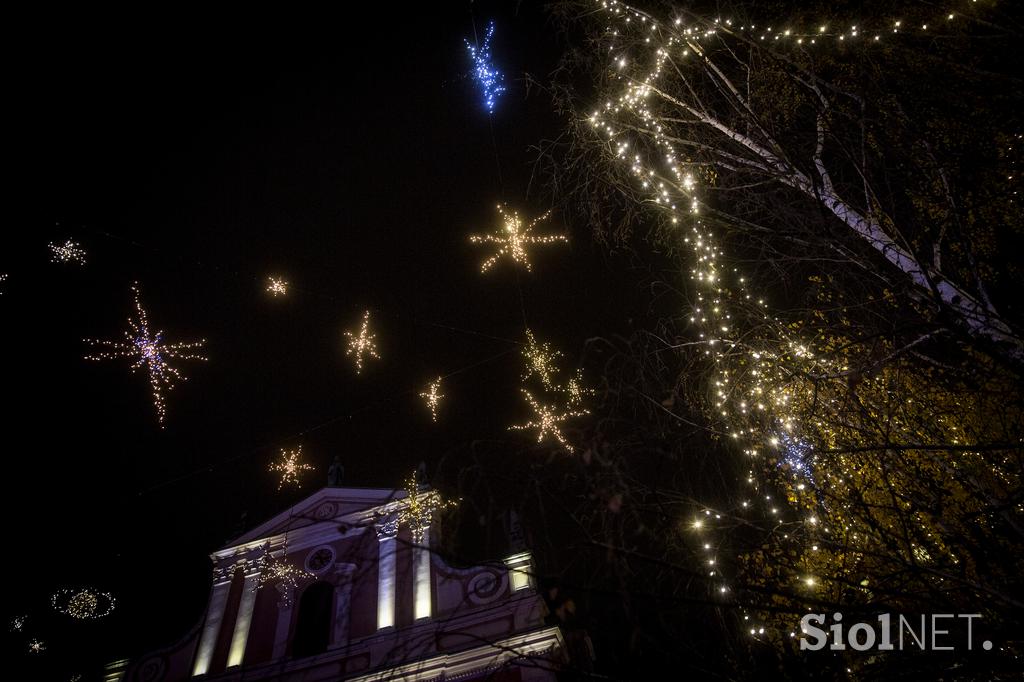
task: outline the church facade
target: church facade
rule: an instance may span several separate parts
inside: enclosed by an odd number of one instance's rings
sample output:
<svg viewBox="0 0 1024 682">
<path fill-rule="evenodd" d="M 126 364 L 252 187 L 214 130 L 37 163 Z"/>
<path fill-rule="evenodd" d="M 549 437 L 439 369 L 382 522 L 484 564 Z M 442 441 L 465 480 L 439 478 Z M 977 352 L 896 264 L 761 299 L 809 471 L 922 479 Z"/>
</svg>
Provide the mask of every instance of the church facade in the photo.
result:
<svg viewBox="0 0 1024 682">
<path fill-rule="evenodd" d="M 122 678 L 126 682 L 165 682 L 189 680 L 409 680 L 495 680 L 503 682 L 551 680 L 566 661 L 566 648 L 560 628 L 544 624 L 544 602 L 535 590 L 531 554 L 522 550 L 495 562 L 466 568 L 450 566 L 432 550 L 430 525 L 403 523 L 414 504 L 407 492 L 384 489 L 327 487 L 213 553 L 213 576 L 207 611 L 195 628 L 174 646 L 147 655 L 129 665 Z"/>
</svg>

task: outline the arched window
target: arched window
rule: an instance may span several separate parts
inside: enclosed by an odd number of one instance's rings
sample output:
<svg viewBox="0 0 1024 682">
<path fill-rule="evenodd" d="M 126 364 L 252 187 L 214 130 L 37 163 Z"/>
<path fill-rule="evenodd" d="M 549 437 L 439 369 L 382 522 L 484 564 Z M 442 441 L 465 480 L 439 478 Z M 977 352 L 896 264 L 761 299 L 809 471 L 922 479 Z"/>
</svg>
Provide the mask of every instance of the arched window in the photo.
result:
<svg viewBox="0 0 1024 682">
<path fill-rule="evenodd" d="M 299 602 L 298 616 L 294 638 L 292 644 L 292 656 L 298 658 L 310 656 L 325 652 L 330 641 L 334 585 L 321 581 L 310 585 L 303 593 Z"/>
</svg>

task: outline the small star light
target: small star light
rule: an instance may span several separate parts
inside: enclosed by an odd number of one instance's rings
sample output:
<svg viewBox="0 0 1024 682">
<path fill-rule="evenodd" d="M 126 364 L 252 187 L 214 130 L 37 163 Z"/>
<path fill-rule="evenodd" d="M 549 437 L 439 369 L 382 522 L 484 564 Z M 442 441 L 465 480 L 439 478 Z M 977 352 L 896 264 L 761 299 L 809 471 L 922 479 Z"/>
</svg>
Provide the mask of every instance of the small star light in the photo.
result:
<svg viewBox="0 0 1024 682">
<path fill-rule="evenodd" d="M 407 524 L 410 529 L 413 543 L 418 545 L 423 543 L 426 529 L 430 526 L 433 517 L 437 512 L 457 506 L 458 501 L 445 500 L 437 491 L 426 489 L 421 489 L 415 471 L 406 481 L 406 491 L 405 506 L 397 514 L 397 520 L 399 524 Z"/>
<path fill-rule="evenodd" d="M 12 618 L 10 625 L 10 630 L 13 632 L 18 632 L 22 631 L 25 625 L 27 618 L 28 617 L 23 615 Z"/>
<path fill-rule="evenodd" d="M 83 265 L 86 263 L 86 251 L 78 244 L 69 238 L 64 244 L 60 245 L 51 242 L 49 245 L 51 252 L 51 262 L 70 263 L 77 263 Z"/>
<path fill-rule="evenodd" d="M 310 470 L 315 468 L 308 464 L 298 462 L 301 455 L 301 445 L 293 450 L 282 450 L 280 461 L 273 463 L 269 466 L 269 471 L 274 472 L 278 472 L 282 475 L 278 487 L 278 491 L 287 483 L 295 484 L 297 487 L 302 486 L 299 477 L 301 471 Z"/>
<path fill-rule="evenodd" d="M 437 422 L 437 409 L 440 402 L 445 396 L 439 392 L 443 378 L 439 377 L 434 381 L 430 383 L 426 391 L 419 393 L 419 396 L 424 399 L 431 412 L 433 421 Z"/>
<path fill-rule="evenodd" d="M 582 372 L 578 369 L 576 375 L 569 379 L 562 391 L 567 395 L 569 405 L 574 407 L 582 405 L 583 400 L 585 396 L 592 395 L 595 391 L 591 389 L 584 387 L 582 381 Z"/>
<path fill-rule="evenodd" d="M 348 348 L 345 355 L 354 355 L 357 374 L 361 372 L 364 356 L 368 356 L 379 360 L 375 340 L 375 334 L 369 333 L 369 318 L 370 314 L 367 309 L 364 314 L 360 330 L 358 335 L 346 330 L 345 335 L 348 340 Z"/>
<path fill-rule="evenodd" d="M 79 620 L 96 619 L 102 618 L 110 614 L 115 609 L 116 601 L 111 594 L 90 588 L 81 589 L 64 589 L 53 595 L 51 599 L 51 605 L 55 610 L 68 616 Z"/>
<path fill-rule="evenodd" d="M 490 42 L 494 32 L 495 26 L 493 20 L 488 26 L 483 45 L 479 47 L 471 44 L 465 39 L 466 45 L 474 65 L 474 77 L 481 89 L 483 95 L 485 107 L 489 113 L 493 113 L 498 97 L 506 88 L 502 85 L 503 76 L 493 64 L 492 59 Z"/>
<path fill-rule="evenodd" d="M 561 354 L 559 351 L 553 349 L 549 343 L 538 343 L 531 330 L 526 330 L 527 344 L 523 351 L 526 362 L 526 371 L 523 377 L 524 381 L 536 374 L 547 389 L 553 388 L 553 377 L 558 371 L 556 363 Z"/>
<path fill-rule="evenodd" d="M 522 263 L 528 272 L 532 270 L 526 248 L 530 244 L 544 244 L 569 241 L 565 235 L 530 235 L 531 231 L 535 225 L 549 217 L 550 210 L 531 222 L 524 228 L 522 220 L 517 212 L 506 213 L 502 205 L 496 206 L 504 221 L 504 226 L 494 234 L 476 235 L 469 235 L 470 243 L 493 243 L 499 245 L 497 252 L 481 264 L 480 272 L 486 272 L 503 256 L 507 256 L 517 263 Z"/>
<path fill-rule="evenodd" d="M 266 585 L 275 584 L 282 595 L 282 601 L 284 605 L 290 604 L 294 592 L 298 587 L 301 580 L 315 577 L 315 575 L 286 561 L 282 558 L 275 558 L 271 555 L 268 547 L 265 553 L 257 562 L 258 573 L 253 582 L 252 589 L 254 593 Z"/>
<path fill-rule="evenodd" d="M 271 276 L 267 278 L 266 292 L 275 297 L 283 296 L 287 294 L 288 288 L 288 282 L 282 277 Z"/>
<path fill-rule="evenodd" d="M 44 642 L 38 639 L 32 639 L 28 644 L 28 649 L 29 653 L 38 655 L 43 653 L 46 649 L 46 646 Z"/>
<path fill-rule="evenodd" d="M 536 420 L 525 424 L 509 426 L 509 430 L 524 430 L 536 428 L 538 432 L 537 443 L 542 442 L 547 434 L 551 436 L 571 454 L 573 450 L 559 428 L 559 424 L 569 418 L 588 414 L 587 410 L 568 410 L 558 413 L 555 406 L 539 404 L 529 391 L 521 389 L 527 401 L 536 413 Z"/>
<path fill-rule="evenodd" d="M 84 356 L 86 360 L 99 361 L 120 358 L 132 358 L 131 370 L 145 369 L 148 373 L 153 400 L 157 413 L 159 423 L 163 426 L 166 411 L 164 393 L 173 389 L 176 383 L 187 380 L 179 371 L 168 363 L 168 359 L 193 360 L 206 361 L 205 357 L 190 351 L 202 347 L 206 341 L 169 343 L 163 342 L 163 331 L 151 332 L 146 312 L 141 304 L 138 284 L 132 284 L 135 308 L 135 316 L 128 319 L 129 328 L 124 332 L 124 341 L 84 339 L 86 343 L 102 348 L 96 354 Z"/>
</svg>

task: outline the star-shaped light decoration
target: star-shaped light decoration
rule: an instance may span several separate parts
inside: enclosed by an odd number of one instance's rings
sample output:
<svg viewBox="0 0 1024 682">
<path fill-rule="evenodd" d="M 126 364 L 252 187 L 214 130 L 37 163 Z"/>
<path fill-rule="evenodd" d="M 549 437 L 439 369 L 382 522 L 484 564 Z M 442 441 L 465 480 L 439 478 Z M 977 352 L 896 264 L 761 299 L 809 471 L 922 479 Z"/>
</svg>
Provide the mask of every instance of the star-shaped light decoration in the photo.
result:
<svg viewBox="0 0 1024 682">
<path fill-rule="evenodd" d="M 495 29 L 493 20 L 488 26 L 482 46 L 475 46 L 464 40 L 474 65 L 473 74 L 481 89 L 485 107 L 489 113 L 493 113 L 499 95 L 506 90 L 503 84 L 503 76 L 494 65 L 492 61 L 490 42 Z"/>
<path fill-rule="evenodd" d="M 23 615 L 21 616 L 17 616 L 12 619 L 9 627 L 12 632 L 18 632 L 22 631 L 25 625 L 28 616 Z"/>
<path fill-rule="evenodd" d="M 440 392 L 442 377 L 438 376 L 434 381 L 430 383 L 426 390 L 419 394 L 425 401 L 431 413 L 433 421 L 437 422 L 437 410 L 441 400 L 446 396 Z"/>
<path fill-rule="evenodd" d="M 79 243 L 69 239 L 63 244 L 48 243 L 51 251 L 51 262 L 70 263 L 76 263 L 82 265 L 86 264 L 86 253 Z"/>
<path fill-rule="evenodd" d="M 46 646 L 44 642 L 38 639 L 32 639 L 28 644 L 28 649 L 29 653 L 37 655 L 42 653 L 46 650 Z"/>
<path fill-rule="evenodd" d="M 346 330 L 345 335 L 348 340 L 348 346 L 346 354 L 354 356 L 357 374 L 361 372 L 364 357 L 368 356 L 372 358 L 379 359 L 375 338 L 375 334 L 369 332 L 369 319 L 370 313 L 368 309 L 364 314 L 359 332 L 357 334 Z"/>
<path fill-rule="evenodd" d="M 134 372 L 142 368 L 148 373 L 153 401 L 156 409 L 158 420 L 162 428 L 166 411 L 164 394 L 180 382 L 187 380 L 177 368 L 170 366 L 168 359 L 204 361 L 208 358 L 191 351 L 202 347 L 206 341 L 169 343 L 164 343 L 162 331 L 151 332 L 146 311 L 141 305 L 139 289 L 136 282 L 132 287 L 135 309 L 135 315 L 128 318 L 128 328 L 124 333 L 124 341 L 84 339 L 84 342 L 102 348 L 96 354 L 84 356 L 87 360 L 98 361 L 122 358 L 133 359 L 130 369 Z"/>
<path fill-rule="evenodd" d="M 487 272 L 501 257 L 506 256 L 516 263 L 521 263 L 529 272 L 532 268 L 528 258 L 527 246 L 533 244 L 548 244 L 558 242 L 567 242 L 568 238 L 564 235 L 553 234 L 545 235 L 531 235 L 532 228 L 550 216 L 550 210 L 534 220 L 524 227 L 522 220 L 517 212 L 507 213 L 501 204 L 496 206 L 504 221 L 503 227 L 492 234 L 470 235 L 469 239 L 472 244 L 491 243 L 499 245 L 497 252 L 482 263 L 480 271 Z"/>
<path fill-rule="evenodd" d="M 282 551 L 280 559 L 272 556 L 268 545 L 263 555 L 257 561 L 258 572 L 252 584 L 253 593 L 267 585 L 275 584 L 282 596 L 282 603 L 286 605 L 290 604 L 294 593 L 303 579 L 315 578 L 315 575 L 304 569 L 285 561 L 286 548 Z"/>
<path fill-rule="evenodd" d="M 577 369 L 577 373 L 569 379 L 565 386 L 561 388 L 561 392 L 565 393 L 570 407 L 581 407 L 584 397 L 589 395 L 593 395 L 595 390 L 584 387 L 582 380 L 582 371 Z"/>
<path fill-rule="evenodd" d="M 554 406 L 539 403 L 527 389 L 521 389 L 527 401 L 535 413 L 536 419 L 525 424 L 509 426 L 509 430 L 526 430 L 536 428 L 538 432 L 537 443 L 542 442 L 546 436 L 551 436 L 571 454 L 573 449 L 558 426 L 567 419 L 588 414 L 588 410 L 580 409 L 572 409 L 569 405 L 561 411 Z"/>
<path fill-rule="evenodd" d="M 407 525 L 410 529 L 413 543 L 419 545 L 423 543 L 426 530 L 430 525 L 435 514 L 443 510 L 457 506 L 459 500 L 446 500 L 436 491 L 420 485 L 414 471 L 406 481 L 405 486 L 406 498 L 402 500 L 404 504 L 396 511 L 394 521 L 399 525 Z M 382 516 L 388 516 L 393 512 L 382 512 Z"/>
<path fill-rule="evenodd" d="M 265 291 L 274 297 L 278 297 L 286 295 L 288 291 L 288 282 L 283 277 L 275 276 L 269 276 L 267 280 Z"/>
<path fill-rule="evenodd" d="M 529 329 L 526 330 L 527 344 L 523 350 L 523 354 L 526 360 L 526 371 L 523 377 L 524 381 L 536 374 L 544 386 L 550 390 L 553 386 L 553 378 L 558 371 L 557 361 L 561 356 L 560 352 L 552 348 L 549 343 L 539 343 Z"/>
<path fill-rule="evenodd" d="M 299 478 L 302 471 L 313 470 L 313 466 L 299 461 L 301 454 L 301 445 L 293 450 L 281 450 L 279 461 L 270 464 L 269 471 L 273 472 L 277 472 L 281 474 L 281 478 L 277 490 L 281 490 L 286 483 L 293 484 L 297 487 L 301 487 L 301 482 Z"/>
</svg>

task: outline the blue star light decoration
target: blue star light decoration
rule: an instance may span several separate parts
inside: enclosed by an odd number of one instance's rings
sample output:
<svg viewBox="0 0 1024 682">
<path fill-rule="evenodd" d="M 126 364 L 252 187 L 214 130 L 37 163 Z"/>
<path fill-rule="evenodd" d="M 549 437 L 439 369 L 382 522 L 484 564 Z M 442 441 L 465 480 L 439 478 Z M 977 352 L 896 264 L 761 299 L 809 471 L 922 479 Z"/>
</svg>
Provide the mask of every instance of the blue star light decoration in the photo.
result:
<svg viewBox="0 0 1024 682">
<path fill-rule="evenodd" d="M 489 114 L 494 112 L 498 96 L 506 90 L 503 84 L 503 74 L 493 65 L 490 42 L 494 32 L 495 24 L 492 20 L 488 26 L 482 46 L 475 46 L 465 40 L 471 58 L 474 64 L 473 76 L 480 86 L 483 96 L 484 105 Z"/>
</svg>

